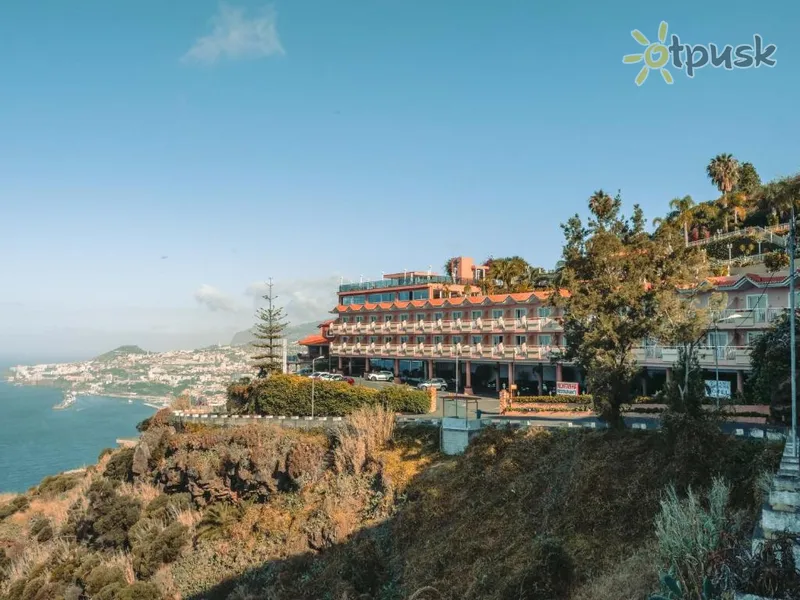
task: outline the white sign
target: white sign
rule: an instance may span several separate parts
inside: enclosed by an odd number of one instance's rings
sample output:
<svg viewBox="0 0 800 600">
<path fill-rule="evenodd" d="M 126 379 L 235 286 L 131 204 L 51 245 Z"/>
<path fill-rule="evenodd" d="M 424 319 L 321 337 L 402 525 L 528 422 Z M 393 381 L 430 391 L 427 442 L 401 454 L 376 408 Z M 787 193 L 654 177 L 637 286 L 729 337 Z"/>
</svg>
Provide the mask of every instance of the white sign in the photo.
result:
<svg viewBox="0 0 800 600">
<path fill-rule="evenodd" d="M 705 383 L 707 391 L 707 396 L 711 398 L 724 398 L 728 399 L 731 398 L 731 382 L 723 380 L 718 381 L 714 380 L 706 380 Z"/>
<path fill-rule="evenodd" d="M 569 396 L 579 396 L 579 384 L 574 382 L 556 382 L 556 395 Z"/>
</svg>

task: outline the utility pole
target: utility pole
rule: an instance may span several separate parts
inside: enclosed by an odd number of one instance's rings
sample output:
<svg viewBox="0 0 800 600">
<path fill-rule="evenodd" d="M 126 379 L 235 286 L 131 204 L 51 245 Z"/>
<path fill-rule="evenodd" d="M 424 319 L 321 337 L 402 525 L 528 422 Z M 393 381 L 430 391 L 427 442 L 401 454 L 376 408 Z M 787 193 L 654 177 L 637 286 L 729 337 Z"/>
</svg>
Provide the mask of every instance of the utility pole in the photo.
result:
<svg viewBox="0 0 800 600">
<path fill-rule="evenodd" d="M 790 328 L 790 359 L 791 363 L 790 372 L 791 381 L 792 433 L 793 454 L 798 457 L 797 432 L 797 406 L 796 373 L 796 342 L 795 323 L 796 319 L 795 310 L 795 258 L 796 236 L 795 210 L 794 203 L 795 199 L 791 197 L 791 219 L 789 233 L 790 282 L 790 296 L 789 300 L 790 314 L 789 322 Z"/>
</svg>

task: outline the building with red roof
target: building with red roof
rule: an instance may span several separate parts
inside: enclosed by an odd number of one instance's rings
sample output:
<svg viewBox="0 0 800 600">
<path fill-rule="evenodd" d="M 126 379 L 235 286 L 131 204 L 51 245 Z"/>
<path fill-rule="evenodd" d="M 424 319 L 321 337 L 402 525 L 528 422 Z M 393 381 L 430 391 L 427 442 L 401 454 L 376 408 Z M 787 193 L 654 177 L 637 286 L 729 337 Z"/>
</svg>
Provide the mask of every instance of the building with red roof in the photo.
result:
<svg viewBox="0 0 800 600">
<path fill-rule="evenodd" d="M 339 288 L 337 307 L 332 311 L 336 316 L 326 328 L 331 358 L 342 372 L 359 375 L 377 370 L 392 370 L 397 378 L 421 379 L 439 376 L 454 382 L 465 391 L 498 390 L 514 384 L 521 394 L 548 394 L 564 383 L 583 384 L 581 373 L 571 364 L 561 359 L 565 345 L 561 311 L 551 303 L 552 291 L 542 290 L 508 294 L 482 294 L 480 285 L 488 270 L 465 256 L 454 260 L 452 277 L 418 271 L 386 274 L 382 280 L 343 284 Z M 698 293 L 701 298 L 714 292 L 723 294 L 727 304 L 716 319 L 698 356 L 707 380 L 715 380 L 718 374 L 724 394 L 742 390 L 749 367 L 750 346 L 788 307 L 788 274 L 744 274 L 709 278 Z M 642 394 L 654 393 L 669 379 L 679 350 L 652 340 L 643 340 L 641 347 L 633 350 L 643 368 Z"/>
</svg>

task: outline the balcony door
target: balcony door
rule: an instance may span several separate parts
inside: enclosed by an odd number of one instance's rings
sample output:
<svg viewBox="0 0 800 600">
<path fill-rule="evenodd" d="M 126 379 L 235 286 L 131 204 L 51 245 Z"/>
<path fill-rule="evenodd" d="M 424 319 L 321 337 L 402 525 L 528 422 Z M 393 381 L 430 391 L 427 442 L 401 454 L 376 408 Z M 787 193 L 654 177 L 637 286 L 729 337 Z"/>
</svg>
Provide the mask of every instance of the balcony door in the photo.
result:
<svg viewBox="0 0 800 600">
<path fill-rule="evenodd" d="M 714 349 L 718 359 L 724 359 L 726 355 L 726 351 L 728 343 L 728 332 L 713 331 L 708 333 L 708 346 Z"/>
<path fill-rule="evenodd" d="M 767 304 L 767 298 L 766 294 L 759 294 L 757 295 L 748 295 L 746 299 L 747 303 L 747 309 L 752 311 L 753 319 L 755 323 L 762 323 L 766 322 Z"/>
</svg>

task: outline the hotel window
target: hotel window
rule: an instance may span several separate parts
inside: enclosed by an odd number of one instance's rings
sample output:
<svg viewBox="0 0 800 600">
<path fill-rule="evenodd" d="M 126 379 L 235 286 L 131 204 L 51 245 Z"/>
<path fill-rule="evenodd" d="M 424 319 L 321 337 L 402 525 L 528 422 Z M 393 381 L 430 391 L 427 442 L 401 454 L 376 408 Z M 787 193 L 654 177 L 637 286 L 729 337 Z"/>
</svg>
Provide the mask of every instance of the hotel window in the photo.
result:
<svg viewBox="0 0 800 600">
<path fill-rule="evenodd" d="M 517 308 L 519 309 L 515 309 L 515 317 L 516 319 L 520 319 L 524 317 L 527 317 L 527 309 L 521 308 Z"/>
<path fill-rule="evenodd" d="M 392 341 L 392 337 L 384 337 L 384 343 L 387 344 L 391 343 Z"/>
<path fill-rule="evenodd" d="M 429 292 L 428 288 L 423 290 L 419 290 L 413 291 L 412 298 L 415 300 L 422 300 L 429 299 Z"/>
<path fill-rule="evenodd" d="M 443 319 L 443 313 L 441 312 L 437 312 L 435 313 L 434 314 L 434 321 L 441 320 Z"/>
<path fill-rule="evenodd" d="M 407 301 L 411 299 L 411 292 L 407 291 L 401 291 L 403 292 L 398 292 L 398 300 L 401 301 Z"/>
<path fill-rule="evenodd" d="M 408 336 L 400 336 L 400 343 L 408 343 L 409 339 Z"/>
<path fill-rule="evenodd" d="M 756 295 L 748 295 L 746 299 L 747 303 L 747 309 L 752 311 L 753 318 L 754 322 L 766 322 L 767 296 L 763 294 L 758 294 Z"/>
<path fill-rule="evenodd" d="M 362 295 L 357 295 L 359 296 L 353 296 L 345 297 L 346 300 L 349 300 L 349 302 L 343 302 L 346 304 L 354 304 L 358 305 L 366 303 L 365 302 L 366 296 Z"/>
<path fill-rule="evenodd" d="M 419 344 L 424 344 L 425 340 L 425 336 L 417 336 L 416 339 L 416 343 Z"/>
<path fill-rule="evenodd" d="M 381 302 L 391 302 L 395 300 L 395 294 L 391 292 L 387 292 L 389 293 L 383 293 L 381 296 Z"/>
<path fill-rule="evenodd" d="M 361 316 L 356 316 L 355 318 L 355 322 L 358 323 L 364 322 L 363 321 L 363 317 Z"/>
<path fill-rule="evenodd" d="M 377 336 L 370 336 L 369 338 L 369 342 L 372 343 L 377 343 L 378 339 Z"/>
<path fill-rule="evenodd" d="M 746 335 L 746 342 L 748 346 L 753 345 L 764 333 L 760 331 L 749 331 Z"/>
<path fill-rule="evenodd" d="M 551 316 L 551 307 L 547 306 L 542 306 L 538 308 L 538 316 L 541 318 L 547 318 Z"/>
<path fill-rule="evenodd" d="M 462 312 L 460 311 L 453 311 L 452 314 L 452 320 L 462 319 Z"/>
<path fill-rule="evenodd" d="M 539 335 L 538 338 L 538 344 L 541 346 L 548 346 L 552 345 L 552 339 L 551 335 Z"/>
<path fill-rule="evenodd" d="M 384 321 L 387 322 L 391 322 L 392 320 L 392 315 L 388 315 L 388 314 L 384 316 Z"/>
<path fill-rule="evenodd" d="M 404 322 L 408 321 L 408 314 L 400 314 L 399 316 L 399 320 L 400 322 Z"/>
<path fill-rule="evenodd" d="M 516 346 L 520 346 L 527 343 L 527 336 L 521 335 L 517 335 L 516 338 Z"/>
<path fill-rule="evenodd" d="M 471 319 L 476 320 L 483 317 L 483 311 L 479 310 L 473 310 L 471 314 Z"/>
<path fill-rule="evenodd" d="M 368 302 L 373 303 L 378 303 L 382 301 L 382 295 L 379 293 L 373 293 L 368 296 Z"/>
<path fill-rule="evenodd" d="M 349 342 L 349 336 L 344 336 L 342 339 L 343 342 L 345 343 Z"/>
<path fill-rule="evenodd" d="M 452 343 L 454 344 L 458 344 L 462 343 L 462 336 L 452 336 Z"/>
<path fill-rule="evenodd" d="M 416 313 L 416 320 L 417 322 L 421 322 L 425 320 L 425 313 Z"/>
<path fill-rule="evenodd" d="M 349 321 L 349 317 L 343 316 L 341 319 L 342 323 L 348 323 Z"/>
<path fill-rule="evenodd" d="M 434 344 L 441 344 L 443 341 L 443 336 L 434 336 Z"/>
<path fill-rule="evenodd" d="M 503 317 L 504 311 L 503 309 L 493 309 L 492 312 L 492 318 L 494 319 L 498 319 Z"/>
<path fill-rule="evenodd" d="M 370 318 L 370 322 L 373 323 L 378 321 L 378 316 L 376 315 L 371 315 Z"/>
<path fill-rule="evenodd" d="M 495 346 L 500 344 L 503 343 L 503 336 L 501 335 L 494 335 L 493 337 L 492 335 L 493 345 L 495 345 Z"/>
<path fill-rule="evenodd" d="M 482 336 L 472 336 L 471 341 L 472 345 L 476 345 L 482 343 Z"/>
</svg>

